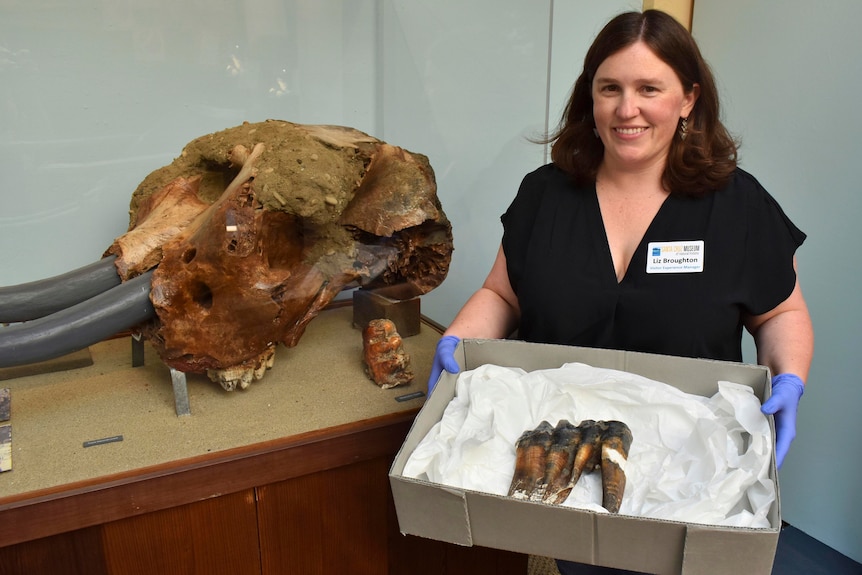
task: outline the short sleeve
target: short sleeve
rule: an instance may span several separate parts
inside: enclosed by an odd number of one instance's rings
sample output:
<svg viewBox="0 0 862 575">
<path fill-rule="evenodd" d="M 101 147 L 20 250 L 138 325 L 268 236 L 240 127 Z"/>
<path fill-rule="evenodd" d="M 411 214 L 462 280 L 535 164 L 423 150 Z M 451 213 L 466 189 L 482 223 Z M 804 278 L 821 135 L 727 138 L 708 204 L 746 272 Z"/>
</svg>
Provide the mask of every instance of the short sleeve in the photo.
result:
<svg viewBox="0 0 862 575">
<path fill-rule="evenodd" d="M 790 220 L 776 200 L 751 176 L 741 171 L 741 177 L 747 180 L 742 187 L 747 190 L 746 196 L 746 236 L 743 274 L 748 296 L 745 302 L 746 311 L 754 315 L 763 314 L 773 309 L 789 297 L 796 285 L 796 274 L 793 264 L 793 259 L 796 251 L 806 239 L 806 235 Z"/>
<path fill-rule="evenodd" d="M 544 188 L 544 179 L 543 174 L 550 166 L 546 166 L 525 176 L 521 183 L 517 195 L 501 218 L 503 229 L 502 247 L 506 257 L 509 279 L 512 288 L 517 294 L 521 278 L 524 272 L 530 240 L 538 215 Z"/>
</svg>

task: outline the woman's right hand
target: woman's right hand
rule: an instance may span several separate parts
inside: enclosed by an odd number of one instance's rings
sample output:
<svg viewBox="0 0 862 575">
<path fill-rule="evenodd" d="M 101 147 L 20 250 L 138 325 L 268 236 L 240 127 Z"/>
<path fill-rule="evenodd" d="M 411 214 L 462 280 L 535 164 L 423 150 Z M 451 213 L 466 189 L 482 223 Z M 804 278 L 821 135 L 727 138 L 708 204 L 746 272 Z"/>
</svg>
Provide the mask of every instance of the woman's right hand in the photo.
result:
<svg viewBox="0 0 862 575">
<path fill-rule="evenodd" d="M 428 396 L 430 396 L 436 384 L 444 369 L 450 373 L 455 374 L 460 371 L 460 367 L 454 356 L 454 351 L 461 339 L 456 336 L 448 335 L 441 338 L 438 342 L 432 365 L 431 374 L 428 383 Z"/>
</svg>

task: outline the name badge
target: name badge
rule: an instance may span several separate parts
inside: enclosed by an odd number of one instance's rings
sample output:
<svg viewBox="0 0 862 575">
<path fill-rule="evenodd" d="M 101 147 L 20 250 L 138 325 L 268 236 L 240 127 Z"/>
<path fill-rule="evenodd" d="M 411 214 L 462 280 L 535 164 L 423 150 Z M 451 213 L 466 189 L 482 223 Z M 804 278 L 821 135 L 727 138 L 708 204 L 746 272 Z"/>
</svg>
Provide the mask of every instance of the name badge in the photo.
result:
<svg viewBox="0 0 862 575">
<path fill-rule="evenodd" d="M 646 272 L 650 274 L 663 273 L 697 273 L 703 271 L 704 253 L 704 244 L 703 240 L 692 241 L 650 242 L 648 246 Z"/>
</svg>

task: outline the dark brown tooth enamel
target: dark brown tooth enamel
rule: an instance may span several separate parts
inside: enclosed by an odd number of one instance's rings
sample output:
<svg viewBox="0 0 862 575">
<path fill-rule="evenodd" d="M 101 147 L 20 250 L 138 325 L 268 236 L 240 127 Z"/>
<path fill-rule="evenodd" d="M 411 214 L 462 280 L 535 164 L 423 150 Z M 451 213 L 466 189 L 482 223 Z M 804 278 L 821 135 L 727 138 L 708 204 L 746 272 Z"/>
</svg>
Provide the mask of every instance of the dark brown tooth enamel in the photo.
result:
<svg viewBox="0 0 862 575">
<path fill-rule="evenodd" d="M 513 497 L 521 499 L 528 499 L 532 497 L 538 485 L 543 479 L 547 456 L 552 443 L 553 435 L 553 427 L 547 421 L 543 421 L 536 429 L 526 431 L 521 435 L 516 444 L 516 461 L 513 479 L 508 494 Z"/>
<path fill-rule="evenodd" d="M 567 420 L 561 420 L 554 429 L 553 442 L 549 452 L 545 468 L 544 481 L 545 485 L 541 501 L 557 504 L 565 500 L 571 490 L 570 480 L 576 452 L 579 445 L 582 432 L 581 428 L 574 425 Z"/>
<path fill-rule="evenodd" d="M 600 465 L 601 441 L 601 431 L 595 421 L 591 420 L 586 420 L 580 423 L 582 430 L 581 442 L 576 452 L 570 481 L 572 488 L 576 484 L 580 477 L 584 472 L 588 473 Z"/>
<path fill-rule="evenodd" d="M 515 470 L 508 494 L 516 498 L 558 504 L 564 502 L 583 473 L 601 469 L 602 477 L 602 504 L 610 513 L 617 513 L 621 506 L 626 484 L 624 465 L 632 442 L 632 432 L 625 423 L 618 421 L 604 421 L 584 420 L 577 427 L 563 418 L 554 428 L 546 420 L 534 429 L 525 431 L 517 441 Z"/>
</svg>

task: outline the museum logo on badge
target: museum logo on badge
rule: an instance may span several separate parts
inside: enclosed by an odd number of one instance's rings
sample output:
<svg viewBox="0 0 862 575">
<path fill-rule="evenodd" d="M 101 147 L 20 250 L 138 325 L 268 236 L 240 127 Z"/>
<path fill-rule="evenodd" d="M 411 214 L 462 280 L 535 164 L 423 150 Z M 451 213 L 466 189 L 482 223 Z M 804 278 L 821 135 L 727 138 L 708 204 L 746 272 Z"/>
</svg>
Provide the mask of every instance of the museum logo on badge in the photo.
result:
<svg viewBox="0 0 862 575">
<path fill-rule="evenodd" d="M 703 240 L 691 241 L 653 242 L 648 243 L 648 253 L 646 269 L 647 274 L 666 273 L 697 273 L 703 271 L 704 253 L 704 244 Z"/>
</svg>

